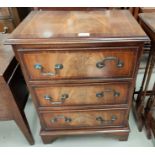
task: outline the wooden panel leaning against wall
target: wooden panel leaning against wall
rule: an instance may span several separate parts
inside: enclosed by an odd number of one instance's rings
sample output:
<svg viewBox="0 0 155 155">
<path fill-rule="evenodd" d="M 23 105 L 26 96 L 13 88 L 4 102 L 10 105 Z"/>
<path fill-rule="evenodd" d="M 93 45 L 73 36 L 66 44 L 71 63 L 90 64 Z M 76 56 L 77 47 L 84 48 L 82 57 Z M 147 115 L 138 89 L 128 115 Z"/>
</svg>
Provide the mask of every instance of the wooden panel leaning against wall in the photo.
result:
<svg viewBox="0 0 155 155">
<path fill-rule="evenodd" d="M 3 45 L 4 39 L 5 41 L 8 36 L 8 34 L 0 34 L 0 121 L 5 121 L 14 120 L 19 128 L 21 129 L 21 131 L 30 144 L 34 144 L 34 142 L 28 123 L 24 112 L 24 108 L 26 104 L 28 97 L 29 94 L 20 68 L 19 64 L 15 58 L 14 54 L 12 50 L 11 46 L 5 45 Z M 1 134 L 5 134 L 3 133 L 1 132 Z"/>
<path fill-rule="evenodd" d="M 14 120 L 19 128 L 21 129 L 21 131 L 30 144 L 34 144 L 34 140 L 31 133 L 26 117 L 24 111 L 25 106 L 28 98 L 28 94 L 29 94 L 21 71 L 18 62 L 15 57 L 13 52 L 11 46 L 3 45 L 4 42 L 8 36 L 20 23 L 26 16 L 29 12 L 28 8 L 19 8 L 1 7 L 0 10 L 0 121 L 5 121 Z"/>
</svg>

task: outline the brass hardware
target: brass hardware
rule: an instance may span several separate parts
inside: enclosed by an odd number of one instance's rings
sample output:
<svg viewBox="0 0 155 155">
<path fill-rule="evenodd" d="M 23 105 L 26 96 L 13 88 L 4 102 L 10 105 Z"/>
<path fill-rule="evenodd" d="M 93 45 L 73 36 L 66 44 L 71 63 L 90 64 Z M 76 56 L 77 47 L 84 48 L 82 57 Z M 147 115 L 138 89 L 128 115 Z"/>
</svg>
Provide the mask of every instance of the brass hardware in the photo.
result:
<svg viewBox="0 0 155 155">
<path fill-rule="evenodd" d="M 3 27 L 3 32 L 0 33 L 5 34 L 6 34 L 8 30 L 8 27 L 4 26 L 6 27 Z"/>
<path fill-rule="evenodd" d="M 114 115 L 112 115 L 111 118 L 111 120 L 104 120 L 104 118 L 100 116 L 96 117 L 96 120 L 100 122 L 102 124 L 111 124 L 118 118 Z"/>
<path fill-rule="evenodd" d="M 68 94 L 62 94 L 60 98 L 61 101 L 55 101 L 57 102 L 53 101 L 52 102 L 53 98 L 51 96 L 47 95 L 44 96 L 44 99 L 49 101 L 50 104 L 63 104 L 64 102 L 69 96 Z"/>
<path fill-rule="evenodd" d="M 69 96 L 68 94 L 63 94 L 62 96 L 61 94 L 61 99 L 62 101 L 66 100 Z"/>
<path fill-rule="evenodd" d="M 114 97 L 116 97 L 120 96 L 120 93 L 112 89 L 108 89 L 101 92 L 97 92 L 96 94 L 96 97 L 101 98 L 99 97 L 104 97 L 104 93 L 107 92 L 112 92 Z"/>
<path fill-rule="evenodd" d="M 61 64 L 56 64 L 55 67 L 56 70 L 63 69 L 63 65 Z"/>
<path fill-rule="evenodd" d="M 40 64 L 36 64 L 35 63 L 34 68 L 40 70 L 42 69 L 42 65 Z"/>
<path fill-rule="evenodd" d="M 103 93 L 104 92 L 98 92 L 97 94 L 96 92 L 96 97 L 100 98 L 104 96 Z"/>
<path fill-rule="evenodd" d="M 118 118 L 114 115 L 112 115 L 111 120 L 114 121 Z"/>
<path fill-rule="evenodd" d="M 52 97 L 48 95 L 45 95 L 44 98 L 46 100 L 50 100 L 51 102 L 52 98 Z"/>
<path fill-rule="evenodd" d="M 54 67 L 55 71 L 56 72 L 49 72 L 45 71 L 45 68 L 40 64 L 35 64 L 34 67 L 35 69 L 40 70 L 41 74 L 44 76 L 54 76 L 58 74 L 59 72 L 59 70 L 63 69 L 63 65 L 61 64 L 55 64 L 55 69 Z"/>
<path fill-rule="evenodd" d="M 64 115 L 61 115 L 57 116 L 51 119 L 51 122 L 54 123 L 58 122 L 58 120 L 63 119 L 65 119 L 63 120 L 67 123 L 69 123 L 73 120 L 71 118 L 63 116 Z"/>
<path fill-rule="evenodd" d="M 96 67 L 100 69 L 106 66 L 106 63 L 104 62 L 109 61 L 115 61 L 116 63 L 116 67 L 118 68 L 122 68 L 124 65 L 124 63 L 116 57 L 108 56 L 110 57 L 106 57 L 102 60 L 96 63 Z"/>
</svg>

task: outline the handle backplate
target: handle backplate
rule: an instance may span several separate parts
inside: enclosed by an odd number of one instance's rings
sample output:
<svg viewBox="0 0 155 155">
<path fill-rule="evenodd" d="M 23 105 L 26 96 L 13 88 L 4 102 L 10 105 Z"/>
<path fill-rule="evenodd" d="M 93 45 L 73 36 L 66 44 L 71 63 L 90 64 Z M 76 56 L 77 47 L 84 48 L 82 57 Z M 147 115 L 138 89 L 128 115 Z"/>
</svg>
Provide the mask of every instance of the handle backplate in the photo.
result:
<svg viewBox="0 0 155 155">
<path fill-rule="evenodd" d="M 106 65 L 106 61 L 115 61 L 117 69 L 118 68 L 122 68 L 124 65 L 123 61 L 122 61 L 118 58 L 113 56 L 109 56 L 107 57 L 106 57 L 100 61 L 99 60 L 96 64 L 96 67 L 100 69 L 105 67 Z"/>
<path fill-rule="evenodd" d="M 73 120 L 69 117 L 65 117 L 64 115 L 59 115 L 51 119 L 51 122 L 54 123 L 55 123 L 62 119 L 65 121 L 63 122 L 69 123 Z"/>
<path fill-rule="evenodd" d="M 44 95 L 44 99 L 46 100 L 51 104 L 63 104 L 65 101 L 69 96 L 68 94 L 62 94 L 60 98 L 60 101 L 53 101 L 53 98 L 49 95 Z"/>
<path fill-rule="evenodd" d="M 41 64 L 38 63 L 34 65 L 34 68 L 40 71 L 41 75 L 46 76 L 55 76 L 59 74 L 59 70 L 63 69 L 63 65 L 61 64 L 55 64 L 55 68 L 54 66 L 55 72 L 51 72 L 47 71 L 46 70 Z"/>
<path fill-rule="evenodd" d="M 96 117 L 96 120 L 102 124 L 107 124 L 108 125 L 113 124 L 114 121 L 118 119 L 117 118 L 115 115 L 112 115 L 110 120 L 106 120 L 102 117 L 100 116 Z"/>
<path fill-rule="evenodd" d="M 113 96 L 116 97 L 120 96 L 120 93 L 113 89 L 109 89 L 99 92 L 96 93 L 96 97 L 100 98 L 103 97 L 104 97 L 105 93 L 113 93 Z"/>
</svg>

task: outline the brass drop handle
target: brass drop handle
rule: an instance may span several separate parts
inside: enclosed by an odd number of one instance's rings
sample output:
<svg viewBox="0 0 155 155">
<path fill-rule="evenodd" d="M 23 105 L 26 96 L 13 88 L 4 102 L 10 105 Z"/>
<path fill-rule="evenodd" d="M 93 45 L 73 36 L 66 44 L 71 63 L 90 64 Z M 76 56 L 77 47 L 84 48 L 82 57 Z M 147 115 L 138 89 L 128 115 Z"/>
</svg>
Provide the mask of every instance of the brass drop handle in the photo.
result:
<svg viewBox="0 0 155 155">
<path fill-rule="evenodd" d="M 124 65 L 123 61 L 119 60 L 117 57 L 109 56 L 110 57 L 106 57 L 102 60 L 96 63 L 96 67 L 100 69 L 106 66 L 106 61 L 115 61 L 117 69 L 118 68 L 122 68 Z"/>
<path fill-rule="evenodd" d="M 34 68 L 40 71 L 41 75 L 46 76 L 56 76 L 59 72 L 59 70 L 63 69 L 63 65 L 61 64 L 56 64 L 54 68 L 55 70 L 55 72 L 47 72 L 45 68 L 40 64 L 36 64 L 35 63 Z"/>
<path fill-rule="evenodd" d="M 52 97 L 48 95 L 44 95 L 44 99 L 48 101 L 49 101 L 50 104 L 63 104 L 64 102 L 69 96 L 68 94 L 62 94 L 60 98 L 61 101 L 53 101 L 53 98 Z"/>
<path fill-rule="evenodd" d="M 112 124 L 116 119 L 117 121 L 117 117 L 114 115 L 112 115 L 110 120 L 105 120 L 104 118 L 100 116 L 96 117 L 96 120 L 102 124 Z"/>
<path fill-rule="evenodd" d="M 120 96 L 120 93 L 113 89 L 109 89 L 99 92 L 96 93 L 96 97 L 99 98 L 104 97 L 104 95 L 106 92 L 110 93 L 108 92 L 113 93 L 113 96 L 116 97 Z"/>
<path fill-rule="evenodd" d="M 58 122 L 58 120 L 63 119 L 65 121 L 63 122 L 69 123 L 73 120 L 72 119 L 68 117 L 62 116 L 64 115 L 61 115 L 57 116 L 51 119 L 51 122 L 54 123 Z"/>
<path fill-rule="evenodd" d="M 6 34 L 8 30 L 8 27 L 4 26 L 6 27 L 3 27 L 3 32 L 0 33 L 5 34 Z"/>
</svg>

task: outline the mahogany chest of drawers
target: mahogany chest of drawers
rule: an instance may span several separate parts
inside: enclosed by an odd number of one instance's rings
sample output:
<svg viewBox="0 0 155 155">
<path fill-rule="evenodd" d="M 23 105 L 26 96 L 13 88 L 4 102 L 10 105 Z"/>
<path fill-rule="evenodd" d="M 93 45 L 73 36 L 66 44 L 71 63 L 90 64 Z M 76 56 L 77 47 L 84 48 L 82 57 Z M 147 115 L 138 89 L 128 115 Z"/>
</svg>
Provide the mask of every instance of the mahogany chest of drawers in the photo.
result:
<svg viewBox="0 0 155 155">
<path fill-rule="evenodd" d="M 7 41 L 7 43 L 12 45 L 17 58 L 19 61 L 40 119 L 41 127 L 41 136 L 44 143 L 48 143 L 60 136 L 86 134 L 110 134 L 114 136 L 118 136 L 119 140 L 127 140 L 129 132 L 128 118 L 130 109 L 132 102 L 132 98 L 139 61 L 143 50 L 144 42 L 148 40 L 146 35 L 132 16 L 129 11 L 114 10 L 108 11 L 32 11 L 29 15 L 14 31 Z"/>
</svg>

